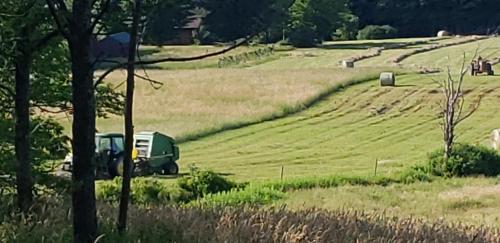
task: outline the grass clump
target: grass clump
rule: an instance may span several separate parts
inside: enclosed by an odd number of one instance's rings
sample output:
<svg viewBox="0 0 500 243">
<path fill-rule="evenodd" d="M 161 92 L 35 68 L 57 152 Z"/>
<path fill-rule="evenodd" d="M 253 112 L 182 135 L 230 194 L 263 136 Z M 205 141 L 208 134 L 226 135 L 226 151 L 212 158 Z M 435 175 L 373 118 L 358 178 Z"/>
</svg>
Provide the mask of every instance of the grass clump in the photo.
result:
<svg viewBox="0 0 500 243">
<path fill-rule="evenodd" d="M 500 174 L 500 155 L 495 151 L 486 147 L 467 144 L 458 144 L 453 147 L 451 155 L 448 159 L 444 159 L 444 149 L 437 150 L 429 155 L 429 165 L 431 173 L 438 176 L 453 177 L 455 176 L 460 177 L 474 175 L 495 176 Z"/>
</svg>

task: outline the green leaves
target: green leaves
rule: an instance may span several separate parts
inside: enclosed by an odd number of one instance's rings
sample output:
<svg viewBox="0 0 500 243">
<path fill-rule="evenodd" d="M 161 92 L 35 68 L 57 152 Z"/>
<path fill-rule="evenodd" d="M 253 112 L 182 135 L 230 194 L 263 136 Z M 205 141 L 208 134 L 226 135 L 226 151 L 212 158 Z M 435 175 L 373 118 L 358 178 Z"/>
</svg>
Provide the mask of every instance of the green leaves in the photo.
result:
<svg viewBox="0 0 500 243">
<path fill-rule="evenodd" d="M 300 47 L 311 47 L 322 42 L 323 40 L 330 39 L 334 32 L 339 28 L 343 26 L 343 22 L 350 20 L 345 18 L 345 15 L 350 13 L 347 7 L 347 0 L 342 0 L 338 1 L 334 0 L 297 0 L 290 8 L 290 18 L 288 24 L 288 29 L 290 33 L 290 43 L 295 46 Z"/>
</svg>

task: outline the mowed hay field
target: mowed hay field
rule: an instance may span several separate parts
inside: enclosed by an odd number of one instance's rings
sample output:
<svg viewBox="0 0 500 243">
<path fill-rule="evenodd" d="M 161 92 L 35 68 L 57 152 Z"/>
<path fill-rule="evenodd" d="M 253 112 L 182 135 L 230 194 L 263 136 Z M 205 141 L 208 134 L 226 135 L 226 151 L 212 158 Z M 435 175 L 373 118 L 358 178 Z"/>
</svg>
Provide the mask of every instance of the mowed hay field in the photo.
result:
<svg viewBox="0 0 500 243">
<path fill-rule="evenodd" d="M 442 138 L 439 122 L 439 104 L 441 93 L 433 79 L 445 78 L 441 73 L 433 75 L 406 75 L 398 76 L 398 87 L 380 87 L 377 81 L 372 81 L 350 87 L 327 98 L 312 108 L 300 113 L 281 119 L 223 133 L 181 145 L 183 154 L 181 164 L 197 163 L 196 165 L 232 175 L 241 180 L 259 180 L 271 178 L 279 178 L 282 165 L 286 178 L 308 177 L 337 174 L 344 175 L 373 175 L 375 161 L 380 160 L 379 173 L 390 174 L 424 161 L 427 153 L 440 147 Z M 470 101 L 483 96 L 481 106 L 475 114 L 458 127 L 458 142 L 487 144 L 491 130 L 500 126 L 497 117 L 500 112 L 500 83 L 497 77 L 468 77 L 465 86 Z"/>
<path fill-rule="evenodd" d="M 216 171 L 239 181 L 254 181 L 279 180 L 282 170 L 285 179 L 298 179 L 319 178 L 332 175 L 371 177 L 374 173 L 375 162 L 378 161 L 377 176 L 389 176 L 407 169 L 412 165 L 426 163 L 426 155 L 443 145 L 439 119 L 441 92 L 435 80 L 446 79 L 446 73 L 424 74 L 409 73 L 404 75 L 397 75 L 397 87 L 380 87 L 376 79 L 348 87 L 329 96 L 309 109 L 282 119 L 266 122 L 219 134 L 181 145 L 182 153 L 181 166 L 194 163 L 198 166 Z M 498 178 L 467 178 L 463 179 L 439 179 L 429 183 L 399 184 L 384 186 L 345 186 L 292 191 L 282 200 L 272 205 L 300 210 L 306 208 L 321 208 L 330 210 L 349 209 L 380 213 L 391 216 L 424 218 L 430 220 L 442 220 L 448 223 L 460 222 L 477 225 L 483 224 L 500 227 Z M 457 142 L 478 144 L 489 146 L 490 131 L 500 127 L 498 117 L 500 113 L 500 80 L 498 76 L 466 77 L 464 89 L 467 94 L 467 106 L 482 96 L 481 104 L 476 113 L 458 127 Z M 403 67 L 424 66 L 446 69 L 448 63 L 453 73 L 457 75 L 465 55 L 469 60 L 477 48 L 483 57 L 493 58 L 500 56 L 500 37 L 466 44 L 444 48 L 416 55 L 428 61 L 411 63 L 413 56 L 403 62 Z M 322 59 L 318 56 L 294 60 L 306 62 Z M 378 59 L 393 59 L 384 52 Z M 389 50 L 399 51 L 398 56 L 408 50 Z M 393 66 L 388 63 L 384 65 L 388 69 Z M 264 69 L 265 64 L 254 68 Z"/>
<path fill-rule="evenodd" d="M 161 89 L 156 90 L 146 81 L 138 80 L 136 89 L 135 112 L 136 130 L 157 130 L 172 135 L 178 139 L 195 138 L 200 135 L 283 116 L 292 111 L 299 110 L 306 104 L 329 92 L 336 86 L 376 76 L 382 70 L 399 70 L 395 67 L 366 66 L 360 69 L 351 70 L 342 69 L 339 64 L 342 60 L 372 52 L 371 48 L 421 41 L 429 43 L 416 45 L 422 46 L 455 41 L 454 39 L 419 38 L 367 41 L 354 41 L 328 42 L 321 48 L 308 48 L 278 51 L 262 63 L 258 62 L 250 62 L 242 66 L 227 68 L 216 68 L 218 56 L 196 62 L 176 63 L 165 63 L 155 67 L 160 69 L 147 70 L 147 74 L 153 79 L 165 83 Z M 146 58 L 194 56 L 220 50 L 224 47 L 202 46 L 167 46 L 165 47 L 145 47 L 144 52 L 153 53 Z M 118 117 L 98 120 L 98 129 L 104 131 L 120 131 L 122 127 L 122 119 Z M 264 46 L 254 46 L 250 47 L 241 47 L 223 56 L 231 56 L 268 47 Z M 125 80 L 125 73 L 117 71 L 107 79 L 117 86 Z M 142 76 L 146 76 L 143 71 L 138 71 Z"/>
<path fill-rule="evenodd" d="M 285 177 L 305 177 L 336 174 L 363 175 L 371 174 L 376 160 L 381 161 L 380 173 L 398 172 L 411 165 L 424 161 L 427 153 L 441 146 L 441 137 L 438 117 L 441 94 L 434 80 L 445 78 L 444 73 L 432 74 L 418 74 L 409 72 L 398 76 L 398 87 L 380 87 L 375 77 L 381 70 L 399 70 L 390 64 L 375 68 L 367 66 L 350 69 L 339 68 L 339 61 L 350 57 L 369 53 L 372 47 L 423 41 L 418 47 L 458 41 L 463 38 L 440 39 L 429 38 L 425 39 L 403 39 L 372 41 L 355 41 L 326 43 L 322 48 L 297 49 L 286 52 L 277 60 L 244 68 L 215 68 L 171 70 L 149 70 L 148 74 L 154 79 L 165 83 L 161 89 L 155 90 L 145 81 L 137 81 L 135 104 L 135 130 L 154 130 L 169 134 L 182 141 L 186 139 L 198 139 L 181 145 L 181 170 L 187 170 L 187 165 L 191 164 L 228 174 L 239 180 L 254 180 L 273 179 L 279 177 L 283 165 Z M 494 117 L 499 114 L 499 77 L 467 77 L 465 85 L 469 101 L 483 95 L 482 105 L 476 114 L 459 127 L 459 142 L 466 142 L 487 144 L 490 131 L 500 126 Z M 500 37 L 440 49 L 416 55 L 404 60 L 404 67 L 415 65 L 444 68 L 444 60 L 449 60 L 453 72 L 457 73 L 464 53 L 470 56 L 479 47 L 480 55 L 491 58 L 500 55 Z M 368 80 L 371 76 L 372 80 L 335 92 L 310 108 L 281 119 L 276 119 L 303 108 L 322 95 L 336 90 L 331 88 L 358 80 Z M 121 131 L 122 118 L 114 117 L 110 119 L 98 121 L 98 129 L 105 131 Z M 409 46 L 401 49 L 384 50 L 380 56 L 362 60 L 359 64 L 386 56 L 388 51 L 406 52 Z M 115 72 L 108 81 L 118 84 L 125 78 L 124 73 Z M 204 135 L 239 127 L 246 124 L 253 125 L 199 139 L 199 135 Z M 200 47 L 193 47 L 192 51 L 184 46 L 180 53 L 191 55 L 200 52 Z"/>
<path fill-rule="evenodd" d="M 263 183 L 279 180 L 283 172 L 284 179 L 312 180 L 329 176 L 357 176 L 372 178 L 376 161 L 378 177 L 391 176 L 408 169 L 412 165 L 425 163 L 428 153 L 442 147 L 442 136 L 440 126 L 440 109 L 441 91 L 435 81 L 446 78 L 446 73 L 421 74 L 414 71 L 422 67 L 445 69 L 449 65 L 453 73 L 458 74 L 465 52 L 467 64 L 476 50 L 484 57 L 492 59 L 500 56 L 500 37 L 433 50 L 409 57 L 398 65 L 390 62 L 393 58 L 418 48 L 459 41 L 464 38 L 433 39 L 410 39 L 338 42 L 327 43 L 321 48 L 296 49 L 280 52 L 278 56 L 263 63 L 221 69 L 208 67 L 195 70 L 189 65 L 173 70 L 148 70 L 151 77 L 164 83 L 164 87 L 158 90 L 152 89 L 146 81 L 137 81 L 135 112 L 135 130 L 155 130 L 170 134 L 181 140 L 194 140 L 180 143 L 181 157 L 179 162 L 181 173 L 187 173 L 191 164 L 214 171 L 239 182 Z M 345 186 L 288 191 L 285 198 L 272 204 L 298 210 L 312 207 L 330 209 L 346 208 L 398 216 L 423 218 L 500 226 L 498 178 L 445 179 L 438 179 L 430 183 L 394 184 L 383 186 Z M 481 104 L 476 113 L 458 127 L 457 142 L 488 145 L 491 130 L 500 127 L 500 76 L 484 76 L 472 77 L 467 75 L 465 82 L 467 106 L 482 96 Z M 400 48 L 385 50 L 378 56 L 357 62 L 354 69 L 343 69 L 338 66 L 341 60 L 372 53 L 373 48 L 416 41 L 426 42 Z M 398 71 L 396 87 L 380 87 L 376 77 L 380 71 Z M 115 117 L 98 121 L 99 130 L 122 131 L 122 118 Z M 108 81 L 117 84 L 124 80 L 124 74 L 116 71 Z M 174 183 L 174 180 L 166 179 L 164 183 Z M 500 73 L 500 64 L 493 68 Z"/>
<path fill-rule="evenodd" d="M 326 93 L 333 87 L 360 79 L 365 79 L 376 76 L 380 71 L 379 69 L 366 68 L 362 70 L 344 70 L 339 68 L 331 69 L 313 69 L 291 70 L 284 72 L 280 70 L 254 70 L 238 69 L 211 69 L 166 71 L 168 70 L 148 70 L 148 75 L 153 79 L 163 82 L 164 86 L 158 90 L 153 89 L 147 81 L 138 80 L 136 86 L 134 112 L 135 130 L 152 130 L 159 131 L 173 136 L 180 140 L 249 123 L 253 123 L 286 115 L 291 111 L 298 110 L 321 94 Z M 122 131 L 123 123 L 122 117 L 113 117 L 109 119 L 100 119 L 97 123 L 98 130 L 109 131 Z M 118 84 L 125 79 L 125 73 L 115 72 L 110 77 L 111 82 Z"/>
</svg>

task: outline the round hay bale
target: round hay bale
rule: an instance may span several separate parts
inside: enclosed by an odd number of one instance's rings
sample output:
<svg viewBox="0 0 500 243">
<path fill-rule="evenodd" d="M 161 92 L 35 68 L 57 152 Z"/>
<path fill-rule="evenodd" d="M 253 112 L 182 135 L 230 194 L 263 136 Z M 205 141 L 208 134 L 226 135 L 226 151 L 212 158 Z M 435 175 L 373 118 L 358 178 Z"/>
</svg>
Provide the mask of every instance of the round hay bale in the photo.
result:
<svg viewBox="0 0 500 243">
<path fill-rule="evenodd" d="M 381 86 L 395 86 L 396 78 L 395 79 L 395 74 L 392 72 L 383 72 L 380 74 L 380 78 L 379 78 Z"/>
<path fill-rule="evenodd" d="M 496 129 L 495 131 L 494 129 L 491 135 L 491 143 L 492 147 L 496 150 L 500 150 L 500 129 Z"/>
<path fill-rule="evenodd" d="M 354 68 L 354 62 L 350 60 L 343 60 L 342 62 L 342 66 L 345 68 Z"/>
<path fill-rule="evenodd" d="M 447 37 L 451 36 L 451 33 L 445 30 L 442 30 L 437 33 L 437 37 Z"/>
</svg>

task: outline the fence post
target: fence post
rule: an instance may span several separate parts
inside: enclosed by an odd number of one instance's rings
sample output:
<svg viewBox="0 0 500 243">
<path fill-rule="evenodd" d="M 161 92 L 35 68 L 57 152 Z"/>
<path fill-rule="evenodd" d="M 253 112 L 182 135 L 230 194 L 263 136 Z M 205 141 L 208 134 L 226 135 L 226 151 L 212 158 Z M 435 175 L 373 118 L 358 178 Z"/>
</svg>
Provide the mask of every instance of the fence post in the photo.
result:
<svg viewBox="0 0 500 243">
<path fill-rule="evenodd" d="M 281 169 L 280 176 L 280 180 L 283 180 L 284 172 L 284 167 L 282 164 Z"/>
<path fill-rule="evenodd" d="M 378 162 L 378 159 L 375 160 L 374 177 L 375 176 L 377 175 Z"/>
</svg>

